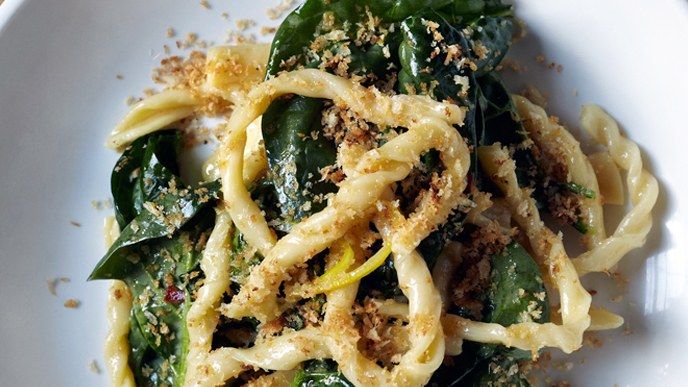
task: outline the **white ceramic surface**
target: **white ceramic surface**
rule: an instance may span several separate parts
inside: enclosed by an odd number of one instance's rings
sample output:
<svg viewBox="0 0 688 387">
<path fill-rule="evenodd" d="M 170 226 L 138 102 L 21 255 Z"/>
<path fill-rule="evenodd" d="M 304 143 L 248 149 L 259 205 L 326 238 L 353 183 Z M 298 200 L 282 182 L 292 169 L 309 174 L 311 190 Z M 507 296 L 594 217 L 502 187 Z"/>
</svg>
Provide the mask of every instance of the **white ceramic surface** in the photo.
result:
<svg viewBox="0 0 688 387">
<path fill-rule="evenodd" d="M 103 369 L 102 344 L 106 328 L 104 313 L 106 283 L 83 281 L 104 251 L 101 234 L 102 217 L 110 211 L 93 209 L 90 201 L 107 199 L 109 174 L 117 155 L 101 146 L 107 133 L 127 110 L 123 100 L 148 86 L 150 70 L 159 61 L 162 45 L 171 43 L 165 32 L 170 25 L 183 37 L 187 32 L 198 32 L 203 39 L 221 42 L 227 28 L 234 26 L 219 15 L 227 10 L 232 20 L 249 17 L 264 25 L 277 25 L 262 12 L 278 0 L 210 0 L 213 9 L 203 10 L 195 0 L 62 0 L 58 1 L 6 0 L 0 9 L 0 386 L 104 386 L 106 377 L 89 372 L 88 365 L 95 358 Z M 686 131 L 688 48 L 688 3 L 683 0 L 559 0 L 517 0 L 517 14 L 529 23 L 529 38 L 514 48 L 513 55 L 530 69 L 511 84 L 517 88 L 528 82 L 549 93 L 550 111 L 575 127 L 581 103 L 595 101 L 609 111 L 643 150 L 646 163 L 659 179 L 662 190 L 655 217 L 656 224 L 645 248 L 629 255 L 622 267 L 630 280 L 628 296 L 611 307 L 626 317 L 633 334 L 623 336 L 621 330 L 603 335 L 604 347 L 577 354 L 573 369 L 562 376 L 576 385 L 611 386 L 685 385 L 688 376 L 688 221 Z M 58 276 L 71 277 L 71 282 L 57 286 L 58 297 L 49 294 L 45 280 Z M 564 66 L 561 73 L 547 69 L 533 59 L 539 53 Z M 78 309 L 65 309 L 62 305 L 67 298 L 78 298 L 82 303 Z M 619 292 L 612 286 L 602 302 Z"/>
</svg>

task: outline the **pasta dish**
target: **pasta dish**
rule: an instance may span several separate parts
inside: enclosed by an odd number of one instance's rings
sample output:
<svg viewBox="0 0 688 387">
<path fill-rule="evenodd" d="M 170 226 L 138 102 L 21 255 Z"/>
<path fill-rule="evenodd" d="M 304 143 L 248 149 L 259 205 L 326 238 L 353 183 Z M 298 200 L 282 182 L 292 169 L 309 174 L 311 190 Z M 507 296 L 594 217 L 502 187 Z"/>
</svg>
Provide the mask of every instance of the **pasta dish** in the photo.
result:
<svg viewBox="0 0 688 387">
<path fill-rule="evenodd" d="M 168 87 L 136 103 L 108 138 L 107 146 L 122 153 L 110 176 L 115 216 L 106 220 L 107 251 L 89 278 L 111 280 L 108 309 L 109 328 L 105 352 L 112 386 L 390 386 L 529 385 L 528 369 L 544 348 L 557 348 L 568 354 L 580 348 L 586 331 L 619 328 L 624 318 L 594 304 L 580 278 L 591 272 L 610 272 L 627 252 L 643 245 L 652 224 L 652 210 L 658 194 L 657 180 L 644 169 L 638 146 L 623 135 L 614 120 L 597 105 L 583 106 L 580 124 L 598 147 L 584 154 L 578 140 L 536 102 L 507 91 L 498 73 L 516 28 L 511 7 L 496 1 L 433 0 L 421 1 L 308 0 L 285 18 L 270 45 L 244 44 L 217 47 L 168 62 L 174 71 L 159 75 Z M 218 145 L 203 167 L 201 183 L 183 180 L 179 153 L 201 135 L 186 124 L 202 118 L 221 121 L 212 134 Z M 603 210 L 606 205 L 626 205 L 627 213 L 612 232 L 606 231 Z M 585 251 L 577 256 L 568 255 L 564 238 L 580 239 Z"/>
</svg>

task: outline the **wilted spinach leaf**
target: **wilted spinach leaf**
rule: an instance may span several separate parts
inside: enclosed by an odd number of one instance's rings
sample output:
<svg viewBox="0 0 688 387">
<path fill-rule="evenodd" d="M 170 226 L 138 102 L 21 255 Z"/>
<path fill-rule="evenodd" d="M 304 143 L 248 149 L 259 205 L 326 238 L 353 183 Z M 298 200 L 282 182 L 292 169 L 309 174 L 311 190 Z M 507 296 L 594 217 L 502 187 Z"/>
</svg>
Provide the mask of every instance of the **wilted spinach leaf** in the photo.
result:
<svg viewBox="0 0 688 387">
<path fill-rule="evenodd" d="M 180 180 L 177 159 L 180 137 L 178 133 L 167 131 L 152 134 L 137 140 L 126 150 L 115 166 L 111 180 L 118 224 L 124 224 L 121 234 L 95 268 L 89 279 L 120 279 L 126 283 L 133 296 L 129 341 L 131 346 L 130 365 L 139 386 L 178 386 L 183 382 L 188 341 L 185 318 L 191 303 L 196 284 L 203 276 L 198 269 L 199 260 L 214 222 L 214 212 L 211 207 L 219 195 L 220 182 L 213 182 L 194 187 L 187 186 Z"/>
<path fill-rule="evenodd" d="M 298 371 L 291 385 L 293 387 L 354 387 L 354 384 L 347 380 L 342 373 L 338 371 L 337 363 L 329 359 L 319 359 L 305 362 L 302 370 Z"/>
<path fill-rule="evenodd" d="M 296 96 L 291 99 L 283 99 L 274 102 L 265 113 L 263 117 L 263 131 L 270 169 L 269 177 L 276 193 L 282 216 L 287 223 L 296 223 L 306 216 L 323 208 L 326 203 L 314 200 L 317 195 L 335 191 L 335 187 L 331 182 L 320 181 L 321 169 L 336 162 L 336 150 L 333 144 L 321 135 L 321 113 L 323 102 L 317 99 Z M 317 138 L 313 138 L 312 133 L 315 133 Z"/>
</svg>

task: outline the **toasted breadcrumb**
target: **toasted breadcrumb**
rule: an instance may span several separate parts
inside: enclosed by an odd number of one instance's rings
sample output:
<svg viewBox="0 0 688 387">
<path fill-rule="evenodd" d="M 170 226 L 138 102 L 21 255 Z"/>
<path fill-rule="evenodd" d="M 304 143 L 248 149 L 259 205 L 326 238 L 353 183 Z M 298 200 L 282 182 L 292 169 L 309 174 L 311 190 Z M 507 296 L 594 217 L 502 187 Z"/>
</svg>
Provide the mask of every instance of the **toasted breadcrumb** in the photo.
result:
<svg viewBox="0 0 688 387">
<path fill-rule="evenodd" d="M 53 296 L 57 296 L 57 285 L 60 283 L 67 283 L 71 281 L 70 278 L 66 277 L 56 277 L 47 280 L 46 283 L 49 291 Z"/>
<path fill-rule="evenodd" d="M 275 27 L 262 26 L 260 30 L 261 35 L 265 36 L 268 35 L 274 34 L 276 32 L 277 28 Z"/>
<path fill-rule="evenodd" d="M 226 34 L 224 39 L 225 43 L 231 44 L 235 44 L 254 43 L 257 41 L 255 34 L 243 34 L 241 31 L 231 30 L 227 30 Z"/>
<path fill-rule="evenodd" d="M 166 31 L 166 35 L 168 38 L 172 38 L 177 35 L 176 34 L 175 30 L 171 27 L 167 27 Z"/>
<path fill-rule="evenodd" d="M 278 5 L 272 8 L 269 8 L 266 12 L 269 18 L 273 20 L 278 19 L 296 3 L 296 0 L 282 0 Z"/>
<path fill-rule="evenodd" d="M 139 102 L 142 99 L 132 96 L 130 96 L 126 98 L 125 103 L 127 106 L 131 106 Z"/>
<path fill-rule="evenodd" d="M 236 26 L 239 31 L 244 31 L 256 25 L 255 21 L 251 19 L 240 19 L 235 22 Z"/>
<path fill-rule="evenodd" d="M 528 85 L 522 90 L 521 94 L 529 100 L 535 104 L 545 109 L 547 108 L 548 102 L 547 98 L 547 94 L 542 92 L 536 87 L 531 85 Z"/>
<path fill-rule="evenodd" d="M 552 70 L 553 69 L 560 73 L 564 70 L 562 65 L 555 62 L 551 62 L 547 63 L 548 62 L 546 56 L 543 54 L 539 54 L 535 56 L 535 61 L 540 64 L 545 65 L 548 69 Z"/>
<path fill-rule="evenodd" d="M 79 307 L 81 303 L 78 299 L 74 299 L 73 298 L 66 300 L 64 303 L 64 307 L 67 308 L 74 309 Z"/>
<path fill-rule="evenodd" d="M 516 60 L 512 58 L 504 58 L 501 63 L 501 64 L 497 66 L 496 71 L 502 71 L 506 69 L 510 70 L 518 74 L 520 74 L 528 71 L 527 67 Z"/>
<path fill-rule="evenodd" d="M 206 0 L 201 0 L 200 2 L 200 6 L 204 9 L 210 9 L 211 7 L 208 1 Z"/>
<path fill-rule="evenodd" d="M 391 368 L 401 361 L 402 354 L 406 352 L 410 344 L 406 329 L 401 321 L 381 314 L 378 309 L 378 304 L 368 297 L 361 304 L 354 304 L 354 317 L 357 323 L 361 339 L 362 351 L 368 358 L 378 360 L 384 367 Z"/>
<path fill-rule="evenodd" d="M 451 294 L 454 305 L 468 309 L 474 318 L 481 319 L 484 305 L 479 296 L 489 284 L 491 269 L 490 257 L 499 253 L 508 245 L 516 234 L 516 229 L 512 229 L 505 233 L 497 222 L 492 221 L 486 225 L 478 228 L 471 233 L 469 242 L 464 245 L 461 263 L 457 271 Z M 531 312 L 536 312 L 535 307 Z"/>
<path fill-rule="evenodd" d="M 624 329 L 622 333 L 623 336 L 627 336 L 633 334 L 633 330 L 631 328 L 628 324 L 625 324 L 624 327 Z"/>
<path fill-rule="evenodd" d="M 588 347 L 591 348 L 601 348 L 604 344 L 604 343 L 595 333 L 591 332 L 585 332 L 583 340 L 583 344 Z"/>
</svg>

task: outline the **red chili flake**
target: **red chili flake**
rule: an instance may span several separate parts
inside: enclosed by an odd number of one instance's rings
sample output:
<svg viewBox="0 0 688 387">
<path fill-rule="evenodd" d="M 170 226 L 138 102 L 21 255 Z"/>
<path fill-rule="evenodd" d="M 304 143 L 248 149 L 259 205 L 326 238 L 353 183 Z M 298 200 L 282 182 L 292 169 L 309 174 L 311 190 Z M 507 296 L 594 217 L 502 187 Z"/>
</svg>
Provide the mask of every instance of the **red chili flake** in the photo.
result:
<svg viewBox="0 0 688 387">
<path fill-rule="evenodd" d="M 595 296 L 598 292 L 595 290 L 593 289 L 588 291 L 591 296 Z"/>
<path fill-rule="evenodd" d="M 165 302 L 176 305 L 183 303 L 185 299 L 185 292 L 173 285 L 169 285 L 166 290 L 165 299 L 164 297 Z"/>
</svg>

